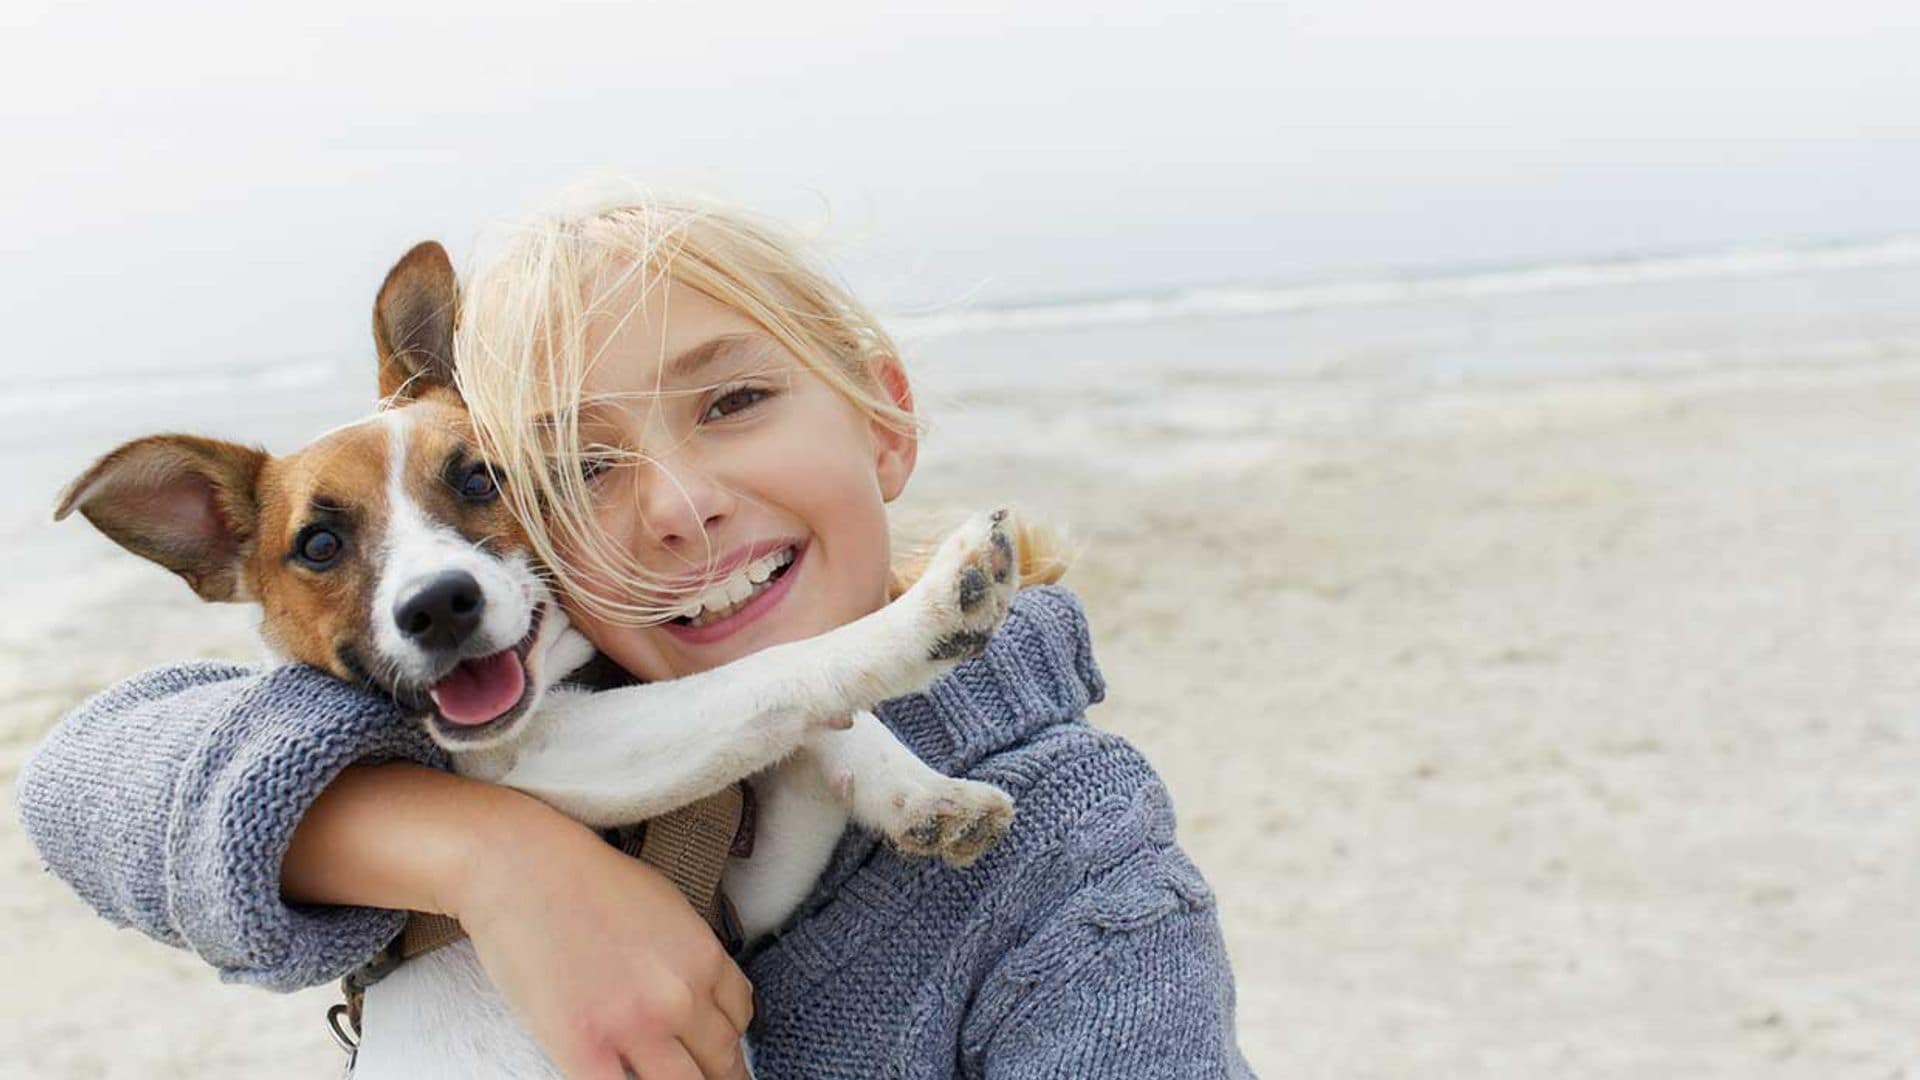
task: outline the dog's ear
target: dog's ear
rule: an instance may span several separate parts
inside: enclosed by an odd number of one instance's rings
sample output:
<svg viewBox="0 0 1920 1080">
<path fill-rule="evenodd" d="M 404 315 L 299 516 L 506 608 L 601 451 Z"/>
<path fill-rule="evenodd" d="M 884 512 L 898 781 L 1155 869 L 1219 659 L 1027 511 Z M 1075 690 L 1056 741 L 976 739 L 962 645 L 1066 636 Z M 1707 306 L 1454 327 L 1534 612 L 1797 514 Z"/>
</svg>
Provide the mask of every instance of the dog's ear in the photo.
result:
<svg viewBox="0 0 1920 1080">
<path fill-rule="evenodd" d="M 178 574 L 206 601 L 237 601 L 250 599 L 241 569 L 258 524 L 257 482 L 268 455 L 262 450 L 188 435 L 157 435 L 129 442 L 99 460 L 65 488 L 53 513 L 60 521 L 76 510 L 119 545 Z"/>
<path fill-rule="evenodd" d="M 453 337 L 457 319 L 457 284 L 452 264 L 443 246 L 428 240 L 413 247 L 390 270 L 378 294 L 373 315 L 373 330 L 379 358 L 379 395 L 395 402 L 419 397 L 427 388 L 454 386 Z"/>
</svg>

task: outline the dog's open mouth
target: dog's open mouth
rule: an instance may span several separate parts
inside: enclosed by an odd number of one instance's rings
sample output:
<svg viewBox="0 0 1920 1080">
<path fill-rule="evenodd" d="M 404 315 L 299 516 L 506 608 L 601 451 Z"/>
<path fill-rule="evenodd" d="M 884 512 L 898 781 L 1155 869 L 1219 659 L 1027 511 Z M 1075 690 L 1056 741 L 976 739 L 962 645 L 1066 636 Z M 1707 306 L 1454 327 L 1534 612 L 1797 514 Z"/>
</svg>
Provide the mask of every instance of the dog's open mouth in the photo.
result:
<svg viewBox="0 0 1920 1080">
<path fill-rule="evenodd" d="M 519 702 L 524 693 L 527 680 L 524 664 L 515 649 L 508 649 L 480 658 L 463 660 L 445 677 L 430 687 L 428 693 L 441 718 L 452 724 L 464 727 L 481 726 L 499 718 Z"/>
<path fill-rule="evenodd" d="M 433 707 L 433 718 L 443 733 L 454 738 L 479 738 L 518 716 L 527 702 L 532 683 L 525 660 L 541 629 L 543 609 L 536 609 L 527 634 L 516 645 L 485 656 L 462 659 L 452 670 L 430 685 L 426 691 Z"/>
</svg>

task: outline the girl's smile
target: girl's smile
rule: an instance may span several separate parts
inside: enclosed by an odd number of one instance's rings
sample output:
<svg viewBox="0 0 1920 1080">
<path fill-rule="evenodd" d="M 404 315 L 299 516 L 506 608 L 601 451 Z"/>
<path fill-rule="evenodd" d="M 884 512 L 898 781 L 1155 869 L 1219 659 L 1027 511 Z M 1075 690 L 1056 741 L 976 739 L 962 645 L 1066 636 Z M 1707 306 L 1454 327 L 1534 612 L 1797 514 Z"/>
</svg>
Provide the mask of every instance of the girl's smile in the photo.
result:
<svg viewBox="0 0 1920 1080">
<path fill-rule="evenodd" d="M 709 644 L 723 639 L 771 611 L 784 599 L 800 571 L 806 550 L 803 545 L 780 545 L 770 554 L 738 569 L 729 579 L 708 593 L 728 590 L 723 597 L 691 601 L 688 607 L 698 609 L 666 622 L 662 628 L 677 639 L 688 644 Z M 738 594 L 744 586 L 748 596 L 742 600 Z"/>
</svg>

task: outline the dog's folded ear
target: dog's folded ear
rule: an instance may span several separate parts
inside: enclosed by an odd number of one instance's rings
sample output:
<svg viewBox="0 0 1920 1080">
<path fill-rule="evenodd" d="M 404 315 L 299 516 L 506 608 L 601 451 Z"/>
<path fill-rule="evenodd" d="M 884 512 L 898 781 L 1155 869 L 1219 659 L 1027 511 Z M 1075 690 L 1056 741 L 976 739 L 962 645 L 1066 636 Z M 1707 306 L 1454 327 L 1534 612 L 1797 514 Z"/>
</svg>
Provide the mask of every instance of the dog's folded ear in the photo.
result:
<svg viewBox="0 0 1920 1080">
<path fill-rule="evenodd" d="M 454 384 L 453 336 L 457 318 L 457 284 L 452 264 L 443 246 L 428 240 L 413 247 L 390 270 L 378 294 L 373 315 L 373 329 L 379 357 L 379 395 L 397 402 L 419 397 L 428 388 L 452 388 Z"/>
<path fill-rule="evenodd" d="M 206 601 L 238 601 L 250 598 L 241 568 L 258 526 L 257 484 L 268 455 L 261 450 L 223 441 L 185 435 L 156 435 L 129 442 L 100 459 L 67 487 L 54 510 L 54 520 L 62 520 L 76 510 L 119 545 L 178 574 Z"/>
</svg>

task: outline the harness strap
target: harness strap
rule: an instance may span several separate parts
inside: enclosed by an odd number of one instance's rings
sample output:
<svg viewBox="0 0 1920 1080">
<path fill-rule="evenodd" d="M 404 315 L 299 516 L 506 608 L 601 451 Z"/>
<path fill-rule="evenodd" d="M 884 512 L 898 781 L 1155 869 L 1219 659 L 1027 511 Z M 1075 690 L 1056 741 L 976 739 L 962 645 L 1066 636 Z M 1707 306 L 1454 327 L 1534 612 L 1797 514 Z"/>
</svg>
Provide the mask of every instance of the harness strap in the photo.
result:
<svg viewBox="0 0 1920 1080">
<path fill-rule="evenodd" d="M 728 936 L 726 901 L 720 887 L 726 863 L 745 837 L 746 855 L 751 851 L 750 789 L 739 783 L 709 798 L 639 826 L 640 837 L 622 836 L 621 849 L 663 872 L 725 941 Z"/>
<path fill-rule="evenodd" d="M 411 912 L 399 940 L 399 959 L 403 962 L 450 944 L 466 936 L 458 920 L 444 914 Z"/>
</svg>

